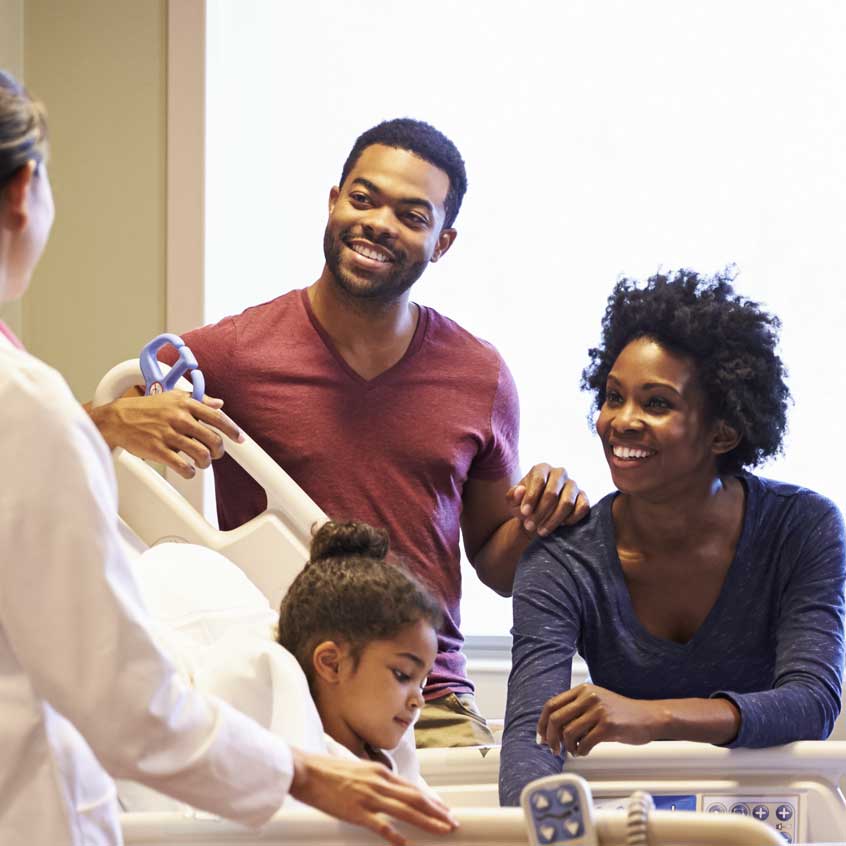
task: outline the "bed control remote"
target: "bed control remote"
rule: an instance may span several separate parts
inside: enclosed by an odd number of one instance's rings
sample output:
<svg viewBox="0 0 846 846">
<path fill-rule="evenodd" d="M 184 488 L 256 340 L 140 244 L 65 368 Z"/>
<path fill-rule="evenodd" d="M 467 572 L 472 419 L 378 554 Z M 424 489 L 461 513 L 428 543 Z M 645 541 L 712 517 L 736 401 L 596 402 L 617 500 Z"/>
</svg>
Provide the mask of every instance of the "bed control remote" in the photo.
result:
<svg viewBox="0 0 846 846">
<path fill-rule="evenodd" d="M 527 822 L 528 833 L 532 846 L 598 846 L 593 814 L 593 807 L 591 791 L 586 781 L 577 775 L 565 773 L 535 780 L 525 787 L 521 795 L 521 803 Z"/>
</svg>

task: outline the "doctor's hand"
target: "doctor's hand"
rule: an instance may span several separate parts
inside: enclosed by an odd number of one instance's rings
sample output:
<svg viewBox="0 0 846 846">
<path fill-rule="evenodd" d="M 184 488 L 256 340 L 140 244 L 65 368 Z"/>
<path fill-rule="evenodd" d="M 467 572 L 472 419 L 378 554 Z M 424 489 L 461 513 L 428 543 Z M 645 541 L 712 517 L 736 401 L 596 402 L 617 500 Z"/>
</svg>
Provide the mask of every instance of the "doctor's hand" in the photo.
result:
<svg viewBox="0 0 846 846">
<path fill-rule="evenodd" d="M 614 741 L 638 745 L 660 738 L 662 731 L 662 711 L 660 701 L 630 699 L 593 684 L 581 684 L 548 700 L 542 710 L 537 729 L 538 734 L 554 753 L 559 754 L 564 750 L 572 756 L 585 756 L 601 741 Z"/>
<path fill-rule="evenodd" d="M 375 762 L 357 761 L 305 753 L 293 749 L 295 775 L 290 792 L 294 798 L 341 820 L 368 828 L 395 846 L 405 846 L 407 841 L 386 817 L 391 817 L 435 834 L 447 834 L 459 827 L 447 807 L 436 798 L 426 796 L 409 782 L 395 775 L 383 765 Z"/>
<path fill-rule="evenodd" d="M 110 403 L 93 409 L 86 405 L 86 410 L 111 449 L 121 447 L 141 458 L 163 463 L 188 480 L 196 474 L 196 466 L 207 468 L 212 460 L 221 457 L 224 451 L 222 433 L 239 442 L 244 439 L 237 426 L 221 410 L 223 401 L 206 395 L 202 402 L 193 399 L 187 392 L 174 390 L 153 396 L 141 396 L 139 388 Z"/>
<path fill-rule="evenodd" d="M 589 512 L 590 504 L 585 494 L 563 468 L 557 468 L 545 463 L 535 465 L 517 484 L 507 490 L 506 497 L 516 516 L 520 518 L 524 531 L 532 535 L 546 536 L 563 524 L 570 525 L 580 522 Z"/>
</svg>

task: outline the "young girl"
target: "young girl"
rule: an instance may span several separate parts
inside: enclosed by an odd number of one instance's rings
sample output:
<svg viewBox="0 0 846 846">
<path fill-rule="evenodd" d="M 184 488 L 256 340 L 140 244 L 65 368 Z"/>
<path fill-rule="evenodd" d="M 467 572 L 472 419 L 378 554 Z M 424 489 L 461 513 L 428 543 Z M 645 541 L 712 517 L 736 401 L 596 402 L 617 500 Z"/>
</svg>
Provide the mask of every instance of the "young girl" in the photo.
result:
<svg viewBox="0 0 846 846">
<path fill-rule="evenodd" d="M 420 712 L 423 702 L 422 689 L 437 653 L 436 631 L 442 620 L 439 605 L 424 587 L 399 565 L 385 561 L 389 545 L 387 533 L 363 523 L 326 523 L 313 537 L 310 560 L 294 582 L 281 605 L 277 641 L 297 658 L 306 676 L 327 735 L 358 757 L 380 761 L 396 771 L 398 762 L 386 751 L 395 749 Z"/>
</svg>

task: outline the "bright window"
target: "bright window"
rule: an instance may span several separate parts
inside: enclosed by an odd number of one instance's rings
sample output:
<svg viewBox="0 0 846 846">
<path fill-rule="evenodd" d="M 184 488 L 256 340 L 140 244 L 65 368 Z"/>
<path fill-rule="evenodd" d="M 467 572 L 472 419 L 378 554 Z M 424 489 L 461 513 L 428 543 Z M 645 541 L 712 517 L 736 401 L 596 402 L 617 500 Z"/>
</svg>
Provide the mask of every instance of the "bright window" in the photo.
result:
<svg viewBox="0 0 846 846">
<path fill-rule="evenodd" d="M 420 280 L 413 295 L 498 346 L 515 375 L 522 402 L 522 459 L 526 468 L 539 459 L 565 464 L 596 502 L 611 487 L 602 456 L 586 421 L 590 400 L 577 389 L 588 346 L 595 344 L 606 297 L 619 273 L 641 278 L 657 270 L 687 266 L 709 272 L 735 262 L 740 292 L 765 302 L 783 320 L 783 350 L 794 398 L 785 458 L 764 468 L 764 474 L 812 486 L 846 506 L 841 480 L 846 440 L 846 366 L 840 356 L 846 313 L 842 268 L 846 231 L 846 102 L 844 98 L 846 9 L 839 1 L 783 4 L 718 0 L 707 4 L 660 2 L 520 2 L 431 0 L 424 5 L 388 0 L 318 0 L 290 5 L 272 0 L 208 0 L 207 320 L 213 320 L 317 279 L 328 195 L 355 136 L 384 118 L 408 115 L 428 120 L 453 138 L 466 159 L 471 186 L 457 222 L 459 237 L 451 253 Z M 510 628 L 510 607 L 467 574 L 463 615 L 467 634 L 502 635 Z"/>
</svg>

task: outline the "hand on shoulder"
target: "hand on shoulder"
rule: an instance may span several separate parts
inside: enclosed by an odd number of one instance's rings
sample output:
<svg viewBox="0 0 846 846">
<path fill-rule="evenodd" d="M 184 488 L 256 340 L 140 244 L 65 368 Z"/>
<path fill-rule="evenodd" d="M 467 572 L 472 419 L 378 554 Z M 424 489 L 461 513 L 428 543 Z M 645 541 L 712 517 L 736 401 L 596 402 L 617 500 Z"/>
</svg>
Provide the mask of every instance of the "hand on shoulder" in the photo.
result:
<svg viewBox="0 0 846 846">
<path fill-rule="evenodd" d="M 563 467 L 553 467 L 546 463 L 535 464 L 519 482 L 507 491 L 506 497 L 516 516 L 520 518 L 523 530 L 531 535 L 546 536 L 562 525 L 574 525 L 589 515 L 590 504 L 586 495 Z"/>
</svg>

